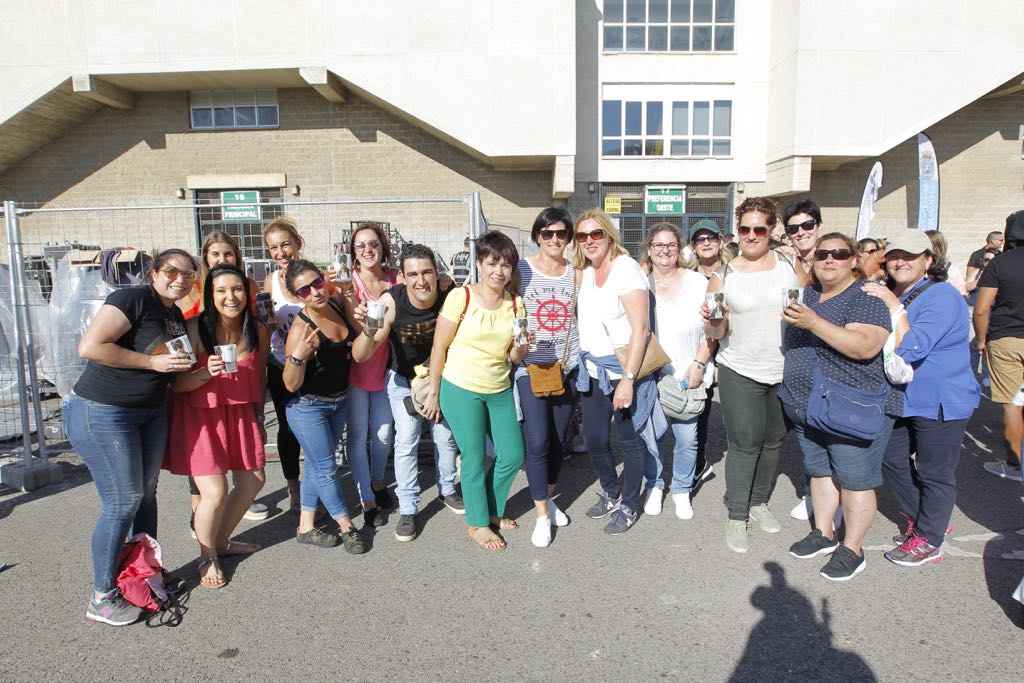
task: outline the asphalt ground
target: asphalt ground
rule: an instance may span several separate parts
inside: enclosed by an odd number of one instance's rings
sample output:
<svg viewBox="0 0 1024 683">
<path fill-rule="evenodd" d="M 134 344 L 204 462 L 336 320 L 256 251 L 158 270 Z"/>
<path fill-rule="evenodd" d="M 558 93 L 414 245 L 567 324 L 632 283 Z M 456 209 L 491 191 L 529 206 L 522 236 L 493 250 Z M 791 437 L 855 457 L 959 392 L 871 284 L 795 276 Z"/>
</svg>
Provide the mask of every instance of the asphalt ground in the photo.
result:
<svg viewBox="0 0 1024 683">
<path fill-rule="evenodd" d="M 881 557 L 897 530 L 895 504 L 883 490 L 881 512 L 866 540 L 868 568 L 849 583 L 836 584 L 818 576 L 824 559 L 797 560 L 786 552 L 810 527 L 787 516 L 803 486 L 798 448 L 789 437 L 772 503 L 784 529 L 774 536 L 752 528 L 750 553 L 737 555 L 724 546 L 724 435 L 716 403 L 708 452 L 716 471 L 694 497 L 695 519 L 678 521 L 669 502 L 660 517 L 643 516 L 629 533 L 611 538 L 583 514 L 598 490 L 587 456 L 574 456 L 562 470 L 559 503 L 573 519 L 545 550 L 530 544 L 533 515 L 523 472 L 515 482 L 508 509 L 523 527 L 507 534 L 509 549 L 490 553 L 467 541 L 464 523 L 427 492 L 419 518 L 421 536 L 413 543 L 398 543 L 393 536 L 395 515 L 368 540 L 369 552 L 362 556 L 298 545 L 294 539 L 296 518 L 283 511 L 262 522 L 242 521 L 237 537 L 264 545 L 256 555 L 223 561 L 229 584 L 219 591 L 195 587 L 197 546 L 188 533 L 188 497 L 185 479 L 164 473 L 159 488 L 161 540 L 166 568 L 188 582 L 187 611 L 180 626 L 113 628 L 84 620 L 90 582 L 89 538 L 100 506 L 86 469 L 73 454 L 61 459 L 66 481 L 27 494 L 0 487 L 0 561 L 12 565 L 0 574 L 0 614 L 4 623 L 0 680 L 320 681 L 533 680 L 909 680 L 1020 681 L 1024 635 L 1021 605 L 1009 597 L 1024 572 L 1024 563 L 1001 555 L 1024 550 L 1022 488 L 984 473 L 980 464 L 1000 451 L 999 409 L 985 400 L 970 424 L 959 471 L 959 501 L 942 562 L 914 569 L 894 566 Z M 279 465 L 270 462 L 262 502 L 278 504 L 287 498 Z M 349 502 L 355 500 L 354 485 L 345 473 Z M 425 486 L 434 478 L 429 469 L 420 473 Z"/>
</svg>

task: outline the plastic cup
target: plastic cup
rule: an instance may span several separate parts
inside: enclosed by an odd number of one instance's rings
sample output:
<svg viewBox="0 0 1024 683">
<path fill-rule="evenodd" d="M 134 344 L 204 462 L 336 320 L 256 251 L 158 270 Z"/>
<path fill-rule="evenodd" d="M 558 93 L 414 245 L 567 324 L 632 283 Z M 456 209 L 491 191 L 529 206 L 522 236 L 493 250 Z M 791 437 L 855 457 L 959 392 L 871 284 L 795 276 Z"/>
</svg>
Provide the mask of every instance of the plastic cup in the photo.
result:
<svg viewBox="0 0 1024 683">
<path fill-rule="evenodd" d="M 224 363 L 224 374 L 232 374 L 237 372 L 237 344 L 228 344 L 224 345 L 215 346 L 215 351 L 222 359 Z"/>
<path fill-rule="evenodd" d="M 719 320 L 724 318 L 724 293 L 720 292 L 715 292 L 706 294 L 706 304 L 709 311 L 709 318 L 713 320 Z"/>
<path fill-rule="evenodd" d="M 383 326 L 383 322 L 386 311 L 386 307 L 384 303 L 380 301 L 367 301 L 367 307 L 366 322 L 367 328 L 373 331 L 379 330 Z"/>
<path fill-rule="evenodd" d="M 782 288 L 782 304 L 784 309 L 793 304 L 803 304 L 803 290 L 799 288 Z"/>
</svg>

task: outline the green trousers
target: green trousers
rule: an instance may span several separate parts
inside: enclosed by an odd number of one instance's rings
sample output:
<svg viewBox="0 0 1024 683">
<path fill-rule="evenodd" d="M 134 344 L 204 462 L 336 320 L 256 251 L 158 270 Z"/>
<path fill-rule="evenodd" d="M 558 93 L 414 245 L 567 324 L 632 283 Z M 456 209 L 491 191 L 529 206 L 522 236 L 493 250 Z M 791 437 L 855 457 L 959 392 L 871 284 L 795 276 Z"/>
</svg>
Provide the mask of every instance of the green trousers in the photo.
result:
<svg viewBox="0 0 1024 683">
<path fill-rule="evenodd" d="M 482 527 L 489 525 L 491 516 L 503 516 L 510 488 L 524 460 L 524 445 L 522 431 L 517 420 L 512 388 L 493 394 L 481 394 L 463 389 L 442 378 L 440 389 L 440 406 L 460 450 L 462 460 L 461 485 L 468 526 Z M 493 441 L 496 457 L 493 467 L 487 467 L 486 442 L 487 436 Z"/>
</svg>

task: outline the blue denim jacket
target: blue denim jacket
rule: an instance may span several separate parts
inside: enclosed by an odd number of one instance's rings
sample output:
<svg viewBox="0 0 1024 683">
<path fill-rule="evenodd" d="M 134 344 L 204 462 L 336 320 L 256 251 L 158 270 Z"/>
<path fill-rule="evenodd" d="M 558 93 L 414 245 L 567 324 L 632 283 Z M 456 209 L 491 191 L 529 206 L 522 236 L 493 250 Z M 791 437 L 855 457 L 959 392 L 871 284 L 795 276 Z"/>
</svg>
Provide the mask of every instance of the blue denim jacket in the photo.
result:
<svg viewBox="0 0 1024 683">
<path fill-rule="evenodd" d="M 636 400 L 632 416 L 632 422 L 635 430 L 652 453 L 658 453 L 658 441 L 667 431 L 668 423 L 658 398 L 657 386 L 654 373 L 636 381 L 634 388 Z M 613 392 L 612 381 L 608 374 L 609 370 L 619 373 L 624 372 L 615 354 L 604 356 L 595 356 L 585 351 L 580 351 L 576 384 L 578 392 L 590 391 L 592 379 L 587 371 L 585 363 L 588 359 L 598 368 L 598 387 L 606 396 Z"/>
</svg>

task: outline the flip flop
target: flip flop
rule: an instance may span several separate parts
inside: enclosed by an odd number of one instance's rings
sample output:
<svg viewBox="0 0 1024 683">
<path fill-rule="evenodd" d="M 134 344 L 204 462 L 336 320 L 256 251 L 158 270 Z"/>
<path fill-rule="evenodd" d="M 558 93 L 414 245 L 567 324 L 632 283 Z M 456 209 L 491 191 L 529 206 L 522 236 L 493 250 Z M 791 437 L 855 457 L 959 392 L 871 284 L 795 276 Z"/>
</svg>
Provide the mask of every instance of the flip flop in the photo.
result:
<svg viewBox="0 0 1024 683">
<path fill-rule="evenodd" d="M 197 567 L 197 572 L 199 580 L 199 586 L 211 589 L 219 589 L 224 587 L 227 582 L 223 575 L 218 576 L 209 574 L 204 572 L 204 567 L 210 566 L 219 571 L 219 567 L 217 563 L 217 558 L 208 558 L 200 561 Z"/>
<path fill-rule="evenodd" d="M 493 517 L 490 526 L 496 530 L 515 530 L 519 528 L 519 524 L 513 519 L 506 517 Z M 493 519 L 498 519 L 498 522 L 494 522 Z"/>
<path fill-rule="evenodd" d="M 507 547 L 507 543 L 498 536 L 481 539 L 477 538 L 476 533 L 487 527 L 480 527 L 468 526 L 468 534 L 469 540 L 473 541 L 486 550 L 491 551 L 504 551 Z"/>
<path fill-rule="evenodd" d="M 224 556 L 245 555 L 255 553 L 263 548 L 258 544 L 229 540 L 227 546 L 218 552 L 218 556 Z"/>
</svg>

